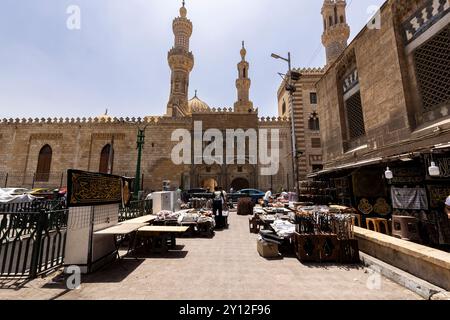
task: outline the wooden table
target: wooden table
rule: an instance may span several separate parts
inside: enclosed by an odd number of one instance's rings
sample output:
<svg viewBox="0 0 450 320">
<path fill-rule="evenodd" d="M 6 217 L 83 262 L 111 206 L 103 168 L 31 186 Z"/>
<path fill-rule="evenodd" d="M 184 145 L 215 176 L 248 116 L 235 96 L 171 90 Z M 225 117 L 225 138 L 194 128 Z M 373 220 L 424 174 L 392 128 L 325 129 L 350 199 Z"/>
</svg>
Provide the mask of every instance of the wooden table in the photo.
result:
<svg viewBox="0 0 450 320">
<path fill-rule="evenodd" d="M 119 252 L 120 247 L 122 242 L 117 239 L 121 236 L 124 236 L 134 234 L 133 238 L 130 242 L 129 247 L 127 253 L 128 254 L 135 245 L 136 233 L 138 230 L 146 225 L 145 223 L 129 223 L 127 224 L 120 224 L 101 230 L 94 232 L 94 235 L 109 235 L 113 236 L 113 239 L 116 250 L 116 253 L 119 260 L 121 259 Z"/>
<path fill-rule="evenodd" d="M 169 247 L 171 249 L 175 249 L 176 243 L 176 234 L 183 234 L 190 228 L 185 226 L 145 226 L 138 229 L 137 236 L 140 237 L 148 238 L 151 240 L 150 247 L 151 251 L 155 252 L 159 252 L 163 253 L 168 251 Z M 170 241 L 170 245 L 168 248 L 167 242 Z"/>
<path fill-rule="evenodd" d="M 147 215 L 140 217 L 124 221 L 118 224 L 138 224 L 140 223 L 147 224 L 155 220 L 157 216 L 153 215 Z"/>
</svg>

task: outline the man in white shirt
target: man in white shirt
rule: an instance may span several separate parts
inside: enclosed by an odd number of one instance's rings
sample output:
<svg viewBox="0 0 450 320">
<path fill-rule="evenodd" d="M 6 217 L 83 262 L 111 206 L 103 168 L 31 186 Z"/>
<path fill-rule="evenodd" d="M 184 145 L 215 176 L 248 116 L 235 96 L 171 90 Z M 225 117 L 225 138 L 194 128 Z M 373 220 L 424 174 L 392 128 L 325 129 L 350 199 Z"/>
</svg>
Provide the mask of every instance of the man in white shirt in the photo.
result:
<svg viewBox="0 0 450 320">
<path fill-rule="evenodd" d="M 268 207 L 269 202 L 272 196 L 272 189 L 270 188 L 265 194 L 264 198 L 263 199 L 265 208 L 266 207 Z"/>
</svg>

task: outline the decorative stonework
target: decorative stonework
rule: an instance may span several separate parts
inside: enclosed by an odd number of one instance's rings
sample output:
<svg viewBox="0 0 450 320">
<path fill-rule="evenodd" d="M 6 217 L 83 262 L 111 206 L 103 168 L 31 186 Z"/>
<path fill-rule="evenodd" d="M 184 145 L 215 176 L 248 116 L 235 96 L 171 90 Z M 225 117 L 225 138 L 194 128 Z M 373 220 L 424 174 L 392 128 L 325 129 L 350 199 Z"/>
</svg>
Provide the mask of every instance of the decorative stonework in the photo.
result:
<svg viewBox="0 0 450 320">
<path fill-rule="evenodd" d="M 359 83 L 358 72 L 356 68 L 355 70 L 350 73 L 347 77 L 343 79 L 343 90 L 344 94 L 351 90 L 354 87 Z"/>
<path fill-rule="evenodd" d="M 425 4 L 410 17 L 403 23 L 404 33 L 406 43 L 409 43 L 415 39 L 427 30 L 441 18 L 445 15 L 450 12 L 450 0 L 428 0 Z"/>
<path fill-rule="evenodd" d="M 59 140 L 63 139 L 63 134 L 61 133 L 40 133 L 36 134 L 31 134 L 30 137 L 31 140 Z"/>
<path fill-rule="evenodd" d="M 125 140 L 125 134 L 121 133 L 93 133 L 92 135 L 92 139 L 95 140 L 112 140 L 112 139 L 114 135 L 114 140 Z"/>
</svg>

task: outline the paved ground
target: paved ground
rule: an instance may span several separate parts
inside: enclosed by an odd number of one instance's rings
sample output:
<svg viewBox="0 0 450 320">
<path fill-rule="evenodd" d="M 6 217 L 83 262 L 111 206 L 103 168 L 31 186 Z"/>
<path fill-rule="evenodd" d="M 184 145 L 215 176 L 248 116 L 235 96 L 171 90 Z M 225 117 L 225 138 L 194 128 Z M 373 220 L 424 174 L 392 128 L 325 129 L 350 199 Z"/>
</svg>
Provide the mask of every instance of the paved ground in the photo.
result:
<svg viewBox="0 0 450 320">
<path fill-rule="evenodd" d="M 60 281 L 52 281 L 56 275 L 19 285 L 0 284 L 0 299 L 224 299 L 256 299 L 260 300 L 287 299 L 341 299 L 345 300 L 370 299 L 421 299 L 418 295 L 384 278 L 381 278 L 381 289 L 369 289 L 367 284 L 370 276 L 362 266 L 318 265 L 302 265 L 295 257 L 291 257 L 270 261 L 260 257 L 256 250 L 256 235 L 248 233 L 248 217 L 232 213 L 229 219 L 230 226 L 228 230 L 218 231 L 213 239 L 179 239 L 180 251 L 170 253 L 165 256 L 148 256 L 137 261 L 133 259 L 126 260 L 119 265 L 115 263 L 96 273 L 82 278 L 81 290 L 67 291 Z"/>
</svg>

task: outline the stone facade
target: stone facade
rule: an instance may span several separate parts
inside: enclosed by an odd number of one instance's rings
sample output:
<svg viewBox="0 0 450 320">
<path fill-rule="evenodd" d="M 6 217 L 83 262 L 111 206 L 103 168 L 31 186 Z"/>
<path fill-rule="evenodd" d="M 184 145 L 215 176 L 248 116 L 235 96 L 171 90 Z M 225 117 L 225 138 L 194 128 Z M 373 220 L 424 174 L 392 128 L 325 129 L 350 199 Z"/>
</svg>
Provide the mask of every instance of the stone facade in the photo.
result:
<svg viewBox="0 0 450 320">
<path fill-rule="evenodd" d="M 381 29 L 364 28 L 339 57 L 331 64 L 317 85 L 321 123 L 321 134 L 325 169 L 380 157 L 384 158 L 413 152 L 428 150 L 436 145 L 450 142 L 450 99 L 448 69 L 450 58 L 449 49 L 450 1 L 422 1 L 390 0 L 385 3 L 381 10 Z M 359 112 L 357 103 L 347 103 L 346 96 L 360 92 Z M 442 38 L 435 49 L 431 45 Z M 420 65 L 421 58 L 424 62 Z M 435 87 L 430 87 L 431 82 Z"/>
<path fill-rule="evenodd" d="M 238 92 L 238 100 L 233 108 L 211 108 L 196 96 L 188 102 L 189 74 L 193 67 L 193 56 L 189 49 L 189 39 L 192 33 L 192 24 L 187 18 L 187 11 L 183 4 L 179 17 L 174 20 L 173 27 L 175 38 L 174 48 L 169 52 L 168 60 L 172 72 L 170 96 L 166 116 L 148 116 L 141 118 L 114 118 L 107 115 L 86 119 L 0 119 L 0 187 L 60 187 L 66 185 L 66 173 L 69 168 L 97 172 L 101 169 L 102 151 L 108 144 L 113 146 L 113 155 L 106 160 L 112 159 L 112 173 L 118 175 L 135 176 L 137 160 L 136 139 L 138 128 L 146 126 L 141 171 L 143 176 L 142 185 L 145 190 L 161 190 L 165 181 L 171 181 L 171 187 L 193 188 L 220 185 L 227 189 L 245 187 L 268 189 L 293 188 L 290 152 L 290 128 L 288 118 L 260 118 L 249 97 L 250 81 L 248 74 L 249 63 L 245 61 L 246 49 L 241 49 L 241 61 L 238 65 L 239 75 L 236 85 Z M 217 165 L 195 164 L 193 154 L 191 164 L 175 165 L 171 157 L 172 150 L 179 141 L 171 141 L 172 133 L 179 128 L 194 133 L 194 123 L 202 121 L 203 131 L 213 128 L 224 132 L 228 129 L 278 130 L 280 134 L 280 160 L 278 173 L 272 176 L 260 175 L 261 163 L 251 164 L 248 158 L 245 164 Z M 50 171 L 44 173 L 44 179 L 36 175 L 40 151 L 48 145 L 51 151 L 50 158 L 45 158 Z M 194 134 L 190 144 L 194 144 Z"/>
<path fill-rule="evenodd" d="M 321 119 L 316 98 L 316 89 L 315 85 L 325 71 L 321 68 L 308 69 L 304 69 L 294 69 L 294 71 L 299 72 L 301 76 L 300 80 L 294 83 L 296 90 L 293 96 L 294 117 L 295 133 L 297 146 L 297 150 L 303 153 L 298 159 L 299 180 L 305 179 L 307 174 L 322 168 L 322 153 L 319 128 Z M 288 91 L 286 91 L 286 83 L 283 82 L 278 91 L 278 114 L 283 117 L 290 117 L 291 112 L 290 107 L 290 96 Z M 318 121 L 312 125 L 311 121 Z"/>
</svg>

